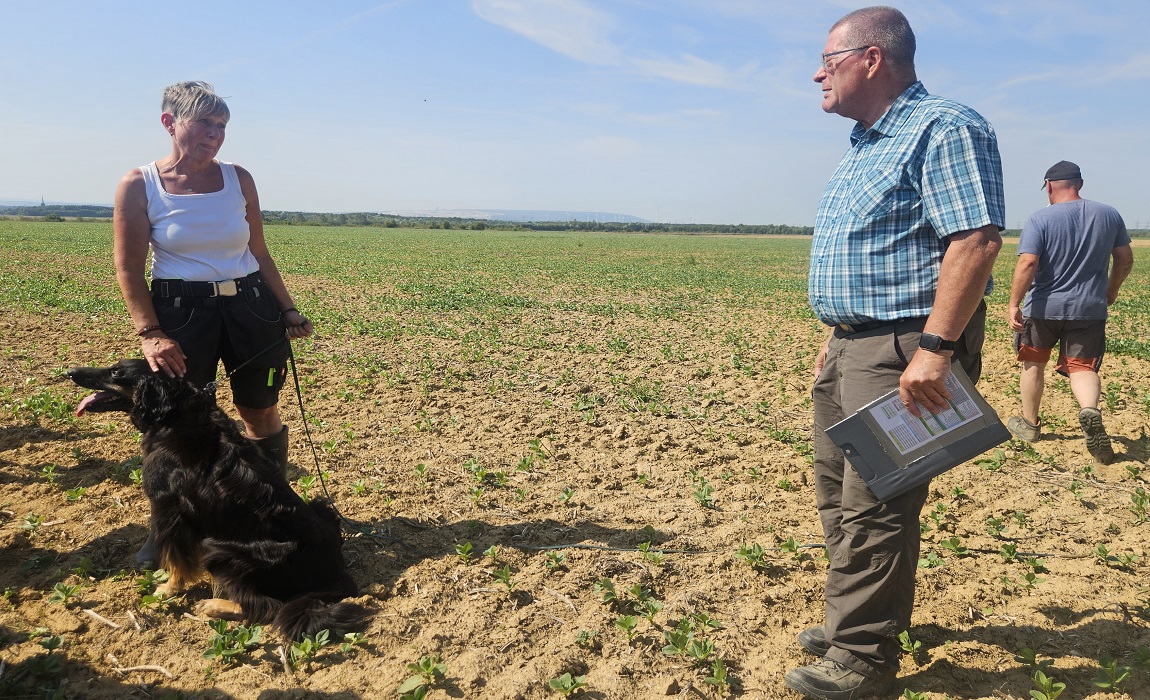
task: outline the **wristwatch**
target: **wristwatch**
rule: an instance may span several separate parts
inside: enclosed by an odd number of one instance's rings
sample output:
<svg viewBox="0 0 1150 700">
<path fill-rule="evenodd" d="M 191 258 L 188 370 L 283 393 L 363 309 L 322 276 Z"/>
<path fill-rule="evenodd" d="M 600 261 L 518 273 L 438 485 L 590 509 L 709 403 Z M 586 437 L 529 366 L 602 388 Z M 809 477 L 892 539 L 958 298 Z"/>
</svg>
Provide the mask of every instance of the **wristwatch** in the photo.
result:
<svg viewBox="0 0 1150 700">
<path fill-rule="evenodd" d="M 920 337 L 919 346 L 922 349 L 933 352 L 942 351 L 954 351 L 956 348 L 956 341 L 951 341 L 945 340 L 937 335 L 929 333 L 922 333 Z"/>
</svg>

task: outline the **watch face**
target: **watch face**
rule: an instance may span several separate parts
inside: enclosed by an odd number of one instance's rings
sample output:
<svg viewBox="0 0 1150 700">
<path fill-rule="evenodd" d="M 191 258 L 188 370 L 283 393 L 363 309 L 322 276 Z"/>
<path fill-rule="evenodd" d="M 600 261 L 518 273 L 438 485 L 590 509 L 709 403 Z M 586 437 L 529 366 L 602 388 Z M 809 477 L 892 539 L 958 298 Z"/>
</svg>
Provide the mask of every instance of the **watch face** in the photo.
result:
<svg viewBox="0 0 1150 700">
<path fill-rule="evenodd" d="M 924 349 L 932 351 L 935 351 L 939 349 L 942 343 L 942 338 L 937 335 L 927 333 L 921 334 L 919 346 Z"/>
</svg>

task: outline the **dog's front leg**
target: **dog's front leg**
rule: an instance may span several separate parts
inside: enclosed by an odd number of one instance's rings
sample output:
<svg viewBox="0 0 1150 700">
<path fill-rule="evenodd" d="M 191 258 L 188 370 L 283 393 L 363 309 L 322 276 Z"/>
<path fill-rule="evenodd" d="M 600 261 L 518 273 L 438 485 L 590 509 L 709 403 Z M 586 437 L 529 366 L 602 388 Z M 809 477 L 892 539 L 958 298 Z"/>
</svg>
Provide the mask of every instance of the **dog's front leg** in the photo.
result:
<svg viewBox="0 0 1150 700">
<path fill-rule="evenodd" d="M 242 607 L 237 603 L 221 598 L 210 598 L 199 602 L 195 609 L 198 614 L 217 619 L 223 619 L 233 621 L 240 621 L 244 619 Z"/>
</svg>

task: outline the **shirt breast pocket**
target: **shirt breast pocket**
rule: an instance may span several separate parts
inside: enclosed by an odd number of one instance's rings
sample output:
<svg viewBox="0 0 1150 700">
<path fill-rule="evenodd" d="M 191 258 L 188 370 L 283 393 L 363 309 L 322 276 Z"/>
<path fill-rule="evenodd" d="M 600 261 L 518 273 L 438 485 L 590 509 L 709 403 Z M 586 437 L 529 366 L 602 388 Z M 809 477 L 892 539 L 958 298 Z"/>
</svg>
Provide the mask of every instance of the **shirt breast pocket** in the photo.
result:
<svg viewBox="0 0 1150 700">
<path fill-rule="evenodd" d="M 917 193 L 904 176 L 903 168 L 896 166 L 889 168 L 876 168 L 867 173 L 856 186 L 850 201 L 851 212 L 858 218 L 871 221 L 887 218 L 894 214 L 910 213 L 914 209 L 919 198 Z"/>
</svg>

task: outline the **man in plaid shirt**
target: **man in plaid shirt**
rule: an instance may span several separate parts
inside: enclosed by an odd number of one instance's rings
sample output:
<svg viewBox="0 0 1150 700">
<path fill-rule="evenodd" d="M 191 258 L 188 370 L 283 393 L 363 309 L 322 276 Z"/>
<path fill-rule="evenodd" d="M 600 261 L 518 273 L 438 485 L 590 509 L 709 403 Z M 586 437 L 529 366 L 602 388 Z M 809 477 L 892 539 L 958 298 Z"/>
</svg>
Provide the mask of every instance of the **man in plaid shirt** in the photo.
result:
<svg viewBox="0 0 1150 700">
<path fill-rule="evenodd" d="M 799 643 L 820 660 L 786 673 L 786 686 L 815 698 L 856 698 L 888 690 L 898 674 L 899 632 L 909 629 L 920 540 L 919 517 L 930 487 L 924 484 L 885 502 L 878 501 L 824 430 L 876 398 L 896 389 L 912 414 L 941 411 L 950 395 L 944 384 L 953 362 L 976 381 L 980 372 L 986 295 L 1005 222 L 1001 167 L 994 130 L 981 116 L 964 105 L 928 94 L 914 74 L 915 37 L 904 15 L 892 7 L 869 7 L 848 14 L 831 28 L 815 80 L 823 89 L 822 110 L 855 120 L 850 146 L 826 188 L 818 208 L 810 262 L 809 296 L 812 309 L 832 331 L 816 357 L 813 396 L 816 495 L 829 561 L 824 624 L 799 633 Z"/>
</svg>

